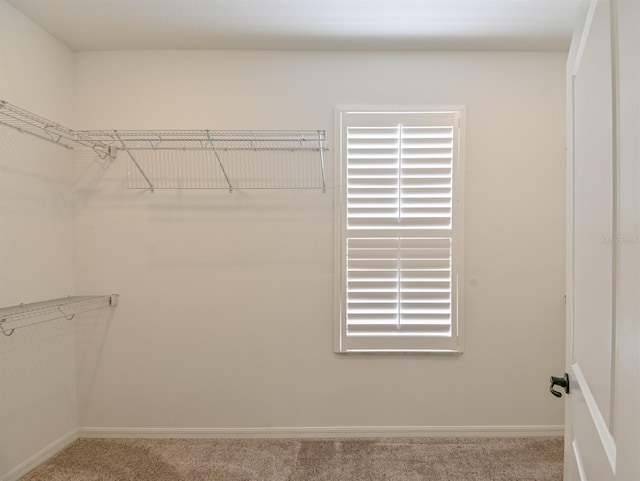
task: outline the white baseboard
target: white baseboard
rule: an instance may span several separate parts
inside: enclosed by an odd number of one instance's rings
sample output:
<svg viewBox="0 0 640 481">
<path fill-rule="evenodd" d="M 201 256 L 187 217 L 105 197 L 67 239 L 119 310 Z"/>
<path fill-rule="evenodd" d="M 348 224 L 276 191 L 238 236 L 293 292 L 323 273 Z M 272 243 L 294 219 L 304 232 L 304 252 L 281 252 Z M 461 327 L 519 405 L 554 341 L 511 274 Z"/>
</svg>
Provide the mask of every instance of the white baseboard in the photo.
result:
<svg viewBox="0 0 640 481">
<path fill-rule="evenodd" d="M 33 469 L 78 439 L 78 434 L 77 430 L 73 430 L 52 443 L 4 475 L 0 477 L 0 481 L 16 481 Z"/>
<path fill-rule="evenodd" d="M 445 437 L 467 436 L 474 437 L 517 437 L 562 436 L 564 432 L 564 425 L 540 425 L 526 426 L 518 425 L 516 426 L 349 426 L 327 427 L 275 427 L 253 428 L 115 428 L 83 427 L 78 430 L 78 437 L 83 438 L 353 438 L 376 437 L 432 437 L 436 436 Z"/>
</svg>

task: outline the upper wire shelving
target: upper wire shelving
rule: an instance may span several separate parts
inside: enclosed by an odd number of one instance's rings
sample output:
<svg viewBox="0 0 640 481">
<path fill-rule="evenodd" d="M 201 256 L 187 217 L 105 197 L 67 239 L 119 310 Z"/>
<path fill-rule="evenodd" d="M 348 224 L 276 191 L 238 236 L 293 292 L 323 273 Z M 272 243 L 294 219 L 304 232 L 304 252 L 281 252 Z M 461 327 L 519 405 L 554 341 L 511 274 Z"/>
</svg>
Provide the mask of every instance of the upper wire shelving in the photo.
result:
<svg viewBox="0 0 640 481">
<path fill-rule="evenodd" d="M 232 191 L 237 188 L 321 189 L 326 193 L 326 179 L 324 153 L 326 146 L 326 135 L 324 130 L 72 130 L 13 105 L 0 99 L 0 123 L 71 149 L 79 147 L 91 149 L 102 158 L 116 158 L 119 152 L 124 152 L 129 160 L 128 187 L 147 190 L 186 188 L 224 188 Z"/>
<path fill-rule="evenodd" d="M 59 124 L 39 116 L 0 99 L 0 122 L 10 127 L 30 134 L 65 147 L 69 149 L 73 149 L 79 147 L 84 147 L 93 150 L 103 158 L 112 154 L 110 146 L 105 143 L 93 138 L 88 134 L 72 130 Z"/>
<path fill-rule="evenodd" d="M 326 192 L 326 181 L 324 155 L 326 148 L 326 137 L 324 130 L 154 130 L 104 131 L 80 131 L 81 134 L 111 146 L 112 152 L 124 151 L 130 162 L 128 178 L 130 188 L 154 189 L 208 189 L 223 188 L 232 191 L 237 188 L 292 189 L 319 188 Z"/>
</svg>

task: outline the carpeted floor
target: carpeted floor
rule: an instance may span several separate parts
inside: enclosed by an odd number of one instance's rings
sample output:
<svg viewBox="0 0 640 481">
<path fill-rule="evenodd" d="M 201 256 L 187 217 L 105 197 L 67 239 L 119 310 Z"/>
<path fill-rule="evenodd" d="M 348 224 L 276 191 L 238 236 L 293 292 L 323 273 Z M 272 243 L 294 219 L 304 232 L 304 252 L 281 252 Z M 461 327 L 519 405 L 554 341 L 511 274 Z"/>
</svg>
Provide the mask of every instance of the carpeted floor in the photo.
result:
<svg viewBox="0 0 640 481">
<path fill-rule="evenodd" d="M 563 438 L 436 438 L 402 439 L 343 439 L 339 440 L 291 439 L 280 440 L 268 439 L 80 439 L 24 477 L 23 481 L 303 481 L 562 481 Z"/>
</svg>

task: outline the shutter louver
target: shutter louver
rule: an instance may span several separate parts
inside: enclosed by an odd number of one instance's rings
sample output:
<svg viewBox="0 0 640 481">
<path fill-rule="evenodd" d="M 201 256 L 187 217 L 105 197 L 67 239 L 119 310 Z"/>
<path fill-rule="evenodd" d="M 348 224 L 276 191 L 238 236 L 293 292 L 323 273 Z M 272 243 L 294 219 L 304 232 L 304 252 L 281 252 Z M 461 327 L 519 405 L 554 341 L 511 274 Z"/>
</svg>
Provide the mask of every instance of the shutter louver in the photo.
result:
<svg viewBox="0 0 640 481">
<path fill-rule="evenodd" d="M 409 124 L 403 123 L 353 122 L 346 126 L 346 211 L 344 240 L 346 281 L 346 337 L 356 344 L 366 338 L 370 350 L 396 345 L 401 338 L 453 338 L 455 325 L 453 251 L 453 183 L 455 134 L 454 113 L 447 113 L 444 121 Z"/>
</svg>

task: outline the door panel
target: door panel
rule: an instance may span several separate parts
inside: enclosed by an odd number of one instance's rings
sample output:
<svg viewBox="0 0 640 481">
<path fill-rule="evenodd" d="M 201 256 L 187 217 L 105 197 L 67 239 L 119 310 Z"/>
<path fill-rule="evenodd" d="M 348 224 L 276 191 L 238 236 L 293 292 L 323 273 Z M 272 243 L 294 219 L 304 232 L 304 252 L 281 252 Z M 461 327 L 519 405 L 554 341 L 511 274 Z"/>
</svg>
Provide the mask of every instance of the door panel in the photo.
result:
<svg viewBox="0 0 640 481">
<path fill-rule="evenodd" d="M 565 481 L 640 481 L 640 243 L 640 55 L 640 3 L 636 0 L 590 0 L 579 29 L 572 42 L 568 65 L 568 149 L 567 311 L 567 371 L 569 375 L 570 391 L 566 397 L 565 434 Z"/>
<path fill-rule="evenodd" d="M 574 228 L 573 251 L 574 258 L 573 287 L 574 322 L 573 357 L 571 365 L 578 364 L 598 405 L 600 414 L 609 424 L 611 405 L 613 283 L 614 215 L 613 177 L 614 173 L 613 150 L 613 127 L 610 22 L 608 3 L 599 1 L 594 12 L 581 58 L 577 59 L 573 77 L 574 121 L 573 125 L 574 141 L 574 205 L 573 218 Z"/>
<path fill-rule="evenodd" d="M 608 1 L 594 0 L 586 16 L 584 29 L 578 43 L 578 50 L 569 66 L 570 124 L 569 176 L 573 179 L 569 186 L 568 301 L 568 319 L 567 360 L 571 394 L 567 396 L 566 424 L 566 481 L 607 481 L 615 479 L 616 451 L 611 429 L 613 417 L 614 342 L 615 259 L 616 205 L 615 190 L 616 168 L 614 154 L 614 118 L 610 6 Z"/>
</svg>

